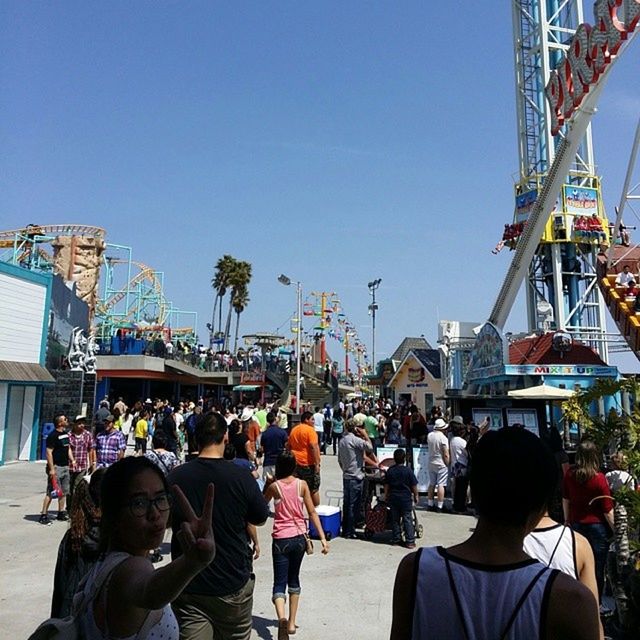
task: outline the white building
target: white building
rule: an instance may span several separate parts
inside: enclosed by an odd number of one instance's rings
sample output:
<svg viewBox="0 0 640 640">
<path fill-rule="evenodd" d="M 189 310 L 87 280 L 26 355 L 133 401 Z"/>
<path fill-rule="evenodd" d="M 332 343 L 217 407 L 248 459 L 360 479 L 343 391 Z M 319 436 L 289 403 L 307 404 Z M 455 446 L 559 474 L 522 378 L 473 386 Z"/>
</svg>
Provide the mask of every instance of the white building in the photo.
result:
<svg viewBox="0 0 640 640">
<path fill-rule="evenodd" d="M 44 367 L 47 338 L 48 320 L 51 297 L 52 276 L 35 272 L 0 261 L 0 464 L 17 460 L 32 460 L 37 459 L 40 410 L 44 385 L 53 383 L 54 379 Z"/>
</svg>

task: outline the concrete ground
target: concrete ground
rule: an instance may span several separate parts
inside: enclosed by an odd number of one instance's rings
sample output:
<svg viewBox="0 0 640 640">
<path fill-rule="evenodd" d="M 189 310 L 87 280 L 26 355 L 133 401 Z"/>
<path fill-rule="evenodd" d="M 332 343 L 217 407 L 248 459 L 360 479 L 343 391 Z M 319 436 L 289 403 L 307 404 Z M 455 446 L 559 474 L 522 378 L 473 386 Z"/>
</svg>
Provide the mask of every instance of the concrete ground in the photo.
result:
<svg viewBox="0 0 640 640">
<path fill-rule="evenodd" d="M 316 542 L 316 554 L 304 558 L 301 574 L 302 592 L 296 638 L 336 640 L 347 637 L 371 640 L 382 640 L 389 637 L 393 583 L 398 562 L 408 552 L 403 548 L 389 546 L 389 533 L 382 533 L 369 540 L 347 540 L 339 538 L 332 541 L 330 555 L 322 556 Z M 3 638 L 25 639 L 49 613 L 53 574 L 58 546 L 66 528 L 66 523 L 53 521 L 52 526 L 44 527 L 37 523 L 46 482 L 43 462 L 10 464 L 0 468 L 0 617 Z M 271 559 L 271 519 L 259 531 L 262 555 L 255 563 L 256 585 L 254 600 L 254 629 L 252 639 L 270 640 L 277 637 L 276 621 L 271 600 L 272 570 Z M 471 517 L 427 512 L 420 508 L 417 515 L 424 528 L 424 537 L 417 543 L 426 546 L 456 544 L 467 537 L 475 522 Z M 336 458 L 327 455 L 323 459 L 322 494 L 328 489 L 333 496 L 341 490 L 341 477 Z M 165 542 L 164 549 L 168 552 L 169 545 Z"/>
</svg>

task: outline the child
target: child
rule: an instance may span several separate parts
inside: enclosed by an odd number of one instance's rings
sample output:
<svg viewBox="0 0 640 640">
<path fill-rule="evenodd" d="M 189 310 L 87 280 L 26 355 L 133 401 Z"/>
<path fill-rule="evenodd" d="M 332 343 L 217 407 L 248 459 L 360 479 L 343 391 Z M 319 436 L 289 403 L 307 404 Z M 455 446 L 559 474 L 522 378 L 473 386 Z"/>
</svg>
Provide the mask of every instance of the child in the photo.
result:
<svg viewBox="0 0 640 640">
<path fill-rule="evenodd" d="M 385 478 L 385 501 L 391 506 L 392 528 L 392 544 L 401 544 L 401 534 L 400 519 L 404 528 L 405 548 L 415 549 L 415 534 L 412 511 L 414 502 L 418 504 L 418 493 L 417 480 L 414 473 L 405 465 L 406 454 L 404 449 L 398 448 L 394 453 L 395 464 L 387 470 Z"/>
</svg>

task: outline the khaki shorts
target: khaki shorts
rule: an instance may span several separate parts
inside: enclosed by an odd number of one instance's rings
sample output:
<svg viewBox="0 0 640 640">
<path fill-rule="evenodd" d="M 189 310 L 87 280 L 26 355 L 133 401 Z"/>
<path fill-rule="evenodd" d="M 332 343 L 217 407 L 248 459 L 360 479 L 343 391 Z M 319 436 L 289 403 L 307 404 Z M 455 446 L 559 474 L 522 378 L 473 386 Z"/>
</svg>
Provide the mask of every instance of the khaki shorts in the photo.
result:
<svg viewBox="0 0 640 640">
<path fill-rule="evenodd" d="M 311 493 L 316 493 L 319 491 L 321 482 L 320 474 L 315 470 L 315 466 L 296 466 L 295 474 L 299 479 L 304 480 L 307 484 Z"/>
</svg>

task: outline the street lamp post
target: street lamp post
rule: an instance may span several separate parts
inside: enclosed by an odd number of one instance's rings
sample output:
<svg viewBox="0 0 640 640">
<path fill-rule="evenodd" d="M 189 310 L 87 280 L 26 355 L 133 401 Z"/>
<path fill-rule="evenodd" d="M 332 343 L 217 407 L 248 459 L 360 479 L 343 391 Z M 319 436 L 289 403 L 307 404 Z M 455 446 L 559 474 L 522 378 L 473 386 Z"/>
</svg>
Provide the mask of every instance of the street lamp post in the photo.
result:
<svg viewBox="0 0 640 640">
<path fill-rule="evenodd" d="M 301 384 L 301 348 L 302 326 L 302 284 L 298 281 L 293 281 L 284 274 L 279 274 L 278 281 L 283 285 L 288 286 L 295 283 L 297 291 L 297 321 L 296 344 L 296 413 L 300 414 L 301 402 L 300 394 Z"/>
<path fill-rule="evenodd" d="M 367 307 L 372 317 L 372 356 L 371 360 L 372 372 L 373 373 L 376 366 L 375 353 L 376 322 L 376 313 L 378 306 L 376 303 L 376 291 L 379 287 L 381 283 L 381 279 L 379 278 L 368 283 L 369 292 L 372 297 L 372 303 Z M 375 398 L 375 385 L 373 385 L 374 391 L 374 400 Z"/>
</svg>

